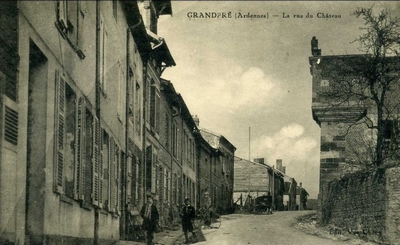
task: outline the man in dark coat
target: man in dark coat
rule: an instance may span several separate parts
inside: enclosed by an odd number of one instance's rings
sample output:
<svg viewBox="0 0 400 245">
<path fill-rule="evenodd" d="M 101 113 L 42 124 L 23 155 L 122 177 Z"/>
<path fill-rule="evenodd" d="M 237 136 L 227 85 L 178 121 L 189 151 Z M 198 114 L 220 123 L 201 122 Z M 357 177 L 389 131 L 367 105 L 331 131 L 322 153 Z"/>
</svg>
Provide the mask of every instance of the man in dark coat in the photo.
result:
<svg viewBox="0 0 400 245">
<path fill-rule="evenodd" d="M 190 200 L 187 196 L 185 199 L 185 204 L 182 208 L 180 215 L 182 219 L 182 230 L 184 233 L 186 241 L 185 243 L 188 244 L 190 243 L 188 237 L 188 232 L 191 232 L 194 239 L 197 243 L 197 239 L 196 235 L 193 230 L 193 226 L 192 221 L 195 217 L 195 211 L 194 207 L 190 205 Z"/>
<path fill-rule="evenodd" d="M 140 214 L 143 219 L 142 227 L 147 233 L 147 245 L 153 245 L 154 232 L 155 232 L 159 219 L 159 215 L 158 211 L 156 207 L 153 203 L 153 199 L 151 195 L 147 195 L 147 203 L 143 205 Z"/>
</svg>

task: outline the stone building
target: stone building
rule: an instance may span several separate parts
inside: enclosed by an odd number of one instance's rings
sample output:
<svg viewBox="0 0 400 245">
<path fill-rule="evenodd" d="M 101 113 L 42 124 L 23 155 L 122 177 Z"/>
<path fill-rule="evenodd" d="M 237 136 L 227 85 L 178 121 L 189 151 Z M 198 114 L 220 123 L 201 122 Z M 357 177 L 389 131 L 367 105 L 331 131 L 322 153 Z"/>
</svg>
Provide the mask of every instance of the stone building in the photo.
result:
<svg viewBox="0 0 400 245">
<path fill-rule="evenodd" d="M 324 213 L 323 206 L 325 195 L 329 182 L 340 179 L 347 174 L 355 172 L 373 164 L 376 142 L 376 131 L 371 129 L 372 124 L 376 126 L 377 112 L 376 108 L 371 101 L 364 99 L 370 94 L 368 89 L 359 85 L 360 75 L 364 66 L 370 63 L 368 55 L 321 55 L 321 51 L 318 47 L 318 41 L 314 36 L 311 42 L 310 72 L 312 76 L 312 116 L 321 129 L 320 172 L 320 187 L 319 194 L 320 214 Z M 392 143 L 396 143 L 394 132 L 398 131 L 398 125 L 397 121 L 398 111 L 392 111 L 393 115 L 384 114 L 384 147 L 389 148 Z M 387 91 L 387 108 L 398 105 L 397 98 L 398 85 Z M 345 89 L 351 89 L 354 95 L 350 97 L 348 91 L 343 91 L 342 95 L 330 93 L 337 90 L 339 84 L 346 85 Z M 388 68 L 393 69 L 392 64 L 399 64 L 392 56 L 383 61 L 388 63 Z M 344 98 L 345 94 L 349 98 Z M 388 118 L 392 116 L 396 118 Z"/>
<path fill-rule="evenodd" d="M 231 212 L 233 208 L 233 202 L 232 204 L 233 196 L 234 174 L 234 153 L 236 150 L 235 146 L 233 145 L 223 136 L 206 129 L 199 127 L 201 137 L 204 138 L 199 142 L 204 142 L 200 145 L 199 160 L 199 174 L 201 180 L 199 190 L 201 191 L 198 193 L 200 202 L 201 202 L 204 192 L 208 191 L 214 203 L 213 204 L 217 212 L 221 214 Z M 195 116 L 195 120 L 198 126 L 199 124 L 199 119 Z M 207 147 L 206 141 L 209 145 Z"/>
<path fill-rule="evenodd" d="M 16 244 L 58 244 L 62 243 L 97 244 L 107 244 L 124 236 L 125 207 L 135 196 L 129 193 L 125 173 L 132 174 L 126 163 L 132 163 L 133 154 L 137 155 L 134 162 L 140 165 L 142 148 L 139 133 L 127 136 L 127 99 L 126 86 L 134 79 L 139 86 L 143 86 L 142 70 L 148 51 L 147 44 L 138 41 L 147 38 L 137 4 L 133 2 L 107 1 L 54 1 L 50 2 L 31 1 L 1 4 L 1 13 L 8 16 L 1 19 L 1 25 L 9 27 L 3 29 L 0 38 L 9 44 L 1 48 L 3 61 L 13 57 L 1 72 L 7 86 L 1 95 L 1 106 L 5 121 L 1 120 L 0 125 L 6 132 L 1 138 L 1 206 L 1 239 L 10 241 Z M 142 117 L 139 113 L 137 120 L 129 125 L 139 129 Z M 132 111 L 140 111 L 141 102 L 131 107 Z M 132 150 L 127 150 L 128 137 L 132 140 Z M 132 91 L 131 97 L 140 96 L 138 91 Z"/>
<path fill-rule="evenodd" d="M 234 146 L 222 136 L 213 135 L 213 146 L 203 138 L 182 97 L 174 89 L 171 82 L 161 78 L 163 71 L 168 67 L 175 66 L 175 62 L 164 39 L 157 35 L 157 20 L 160 15 L 172 15 L 171 1 L 23 1 L 0 3 L 0 61 L 0 243 L 7 241 L 13 244 L 110 244 L 122 240 L 132 240 L 133 231 L 142 223 L 138 214 L 147 194 L 153 194 L 160 213 L 161 226 L 175 225 L 177 221 L 177 205 L 182 204 L 185 196 L 191 197 L 193 204 L 199 204 L 200 190 L 208 188 L 222 210 L 229 210 L 232 200 Z M 205 150 L 209 156 L 206 161 L 200 149 Z M 198 179 L 209 181 L 201 185 Z M 210 166 L 206 172 L 203 166 Z"/>
</svg>

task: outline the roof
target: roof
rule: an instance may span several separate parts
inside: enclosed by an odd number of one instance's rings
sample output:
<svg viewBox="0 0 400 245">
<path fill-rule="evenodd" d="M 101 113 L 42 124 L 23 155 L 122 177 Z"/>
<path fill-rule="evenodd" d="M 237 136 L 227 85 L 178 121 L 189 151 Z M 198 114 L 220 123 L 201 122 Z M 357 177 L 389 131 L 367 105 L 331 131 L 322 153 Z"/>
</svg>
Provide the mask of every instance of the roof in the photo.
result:
<svg viewBox="0 0 400 245">
<path fill-rule="evenodd" d="M 159 1 L 153 1 L 155 7 L 157 11 L 158 15 L 172 15 L 172 10 L 171 1 L 163 1 L 157 0 Z"/>
<path fill-rule="evenodd" d="M 163 62 L 167 67 L 173 66 L 177 65 L 176 64 L 174 60 L 166 43 L 165 39 L 152 32 L 149 30 L 147 30 L 147 34 L 152 43 L 152 51 L 154 56 L 157 61 L 161 63 Z"/>
<path fill-rule="evenodd" d="M 201 135 L 210 143 L 210 145 L 217 149 L 221 148 L 220 147 L 220 144 L 222 144 L 226 146 L 232 150 L 233 152 L 236 151 L 236 147 L 231 143 L 222 135 L 214 132 L 208 129 L 203 128 L 199 127 Z"/>
<path fill-rule="evenodd" d="M 131 33 L 138 48 L 139 53 L 143 60 L 148 60 L 151 51 L 151 47 L 144 24 L 144 22 L 140 13 L 137 1 L 121 1 L 122 6 L 124 11 L 126 15 L 126 19 L 127 23 L 130 28 Z"/>
</svg>

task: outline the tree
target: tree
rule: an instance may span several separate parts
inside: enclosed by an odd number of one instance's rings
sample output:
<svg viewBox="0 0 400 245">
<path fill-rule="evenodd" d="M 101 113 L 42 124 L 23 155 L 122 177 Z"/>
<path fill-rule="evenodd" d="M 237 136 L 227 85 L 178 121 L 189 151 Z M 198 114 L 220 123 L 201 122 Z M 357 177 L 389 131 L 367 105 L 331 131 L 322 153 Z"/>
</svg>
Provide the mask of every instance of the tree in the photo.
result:
<svg viewBox="0 0 400 245">
<path fill-rule="evenodd" d="M 331 57 L 330 63 L 322 64 L 322 77 L 329 78 L 329 86 L 318 95 L 326 103 L 330 104 L 331 108 L 347 108 L 347 110 L 356 109 L 358 113 L 348 113 L 342 116 L 347 117 L 345 133 L 349 133 L 351 128 L 360 124 L 364 124 L 375 132 L 374 141 L 374 152 L 372 161 L 375 166 L 379 166 L 383 164 L 385 158 L 395 156 L 394 152 L 387 150 L 397 148 L 398 141 L 394 131 L 388 130 L 389 126 L 398 126 L 397 122 L 400 115 L 400 47 L 400 17 L 392 17 L 389 10 L 385 9 L 374 15 L 373 6 L 369 8 L 358 8 L 353 15 L 364 20 L 364 25 L 361 29 L 364 33 L 353 41 L 358 42 L 360 46 L 361 55 L 347 55 Z"/>
</svg>

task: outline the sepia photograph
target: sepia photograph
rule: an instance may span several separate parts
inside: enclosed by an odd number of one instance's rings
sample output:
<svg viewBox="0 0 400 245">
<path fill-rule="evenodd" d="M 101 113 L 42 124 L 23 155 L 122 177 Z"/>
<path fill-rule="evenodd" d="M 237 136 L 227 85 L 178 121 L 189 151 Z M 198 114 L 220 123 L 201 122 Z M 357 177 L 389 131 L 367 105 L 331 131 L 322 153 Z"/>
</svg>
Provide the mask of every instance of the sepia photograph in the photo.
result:
<svg viewBox="0 0 400 245">
<path fill-rule="evenodd" d="M 400 1 L 276 1 L 96 0 L 45 0 L 39 1 L 1 1 L 0 6 L 0 245 L 178 245 L 182 244 L 233 245 L 318 245 L 323 244 L 400 245 Z"/>
</svg>

